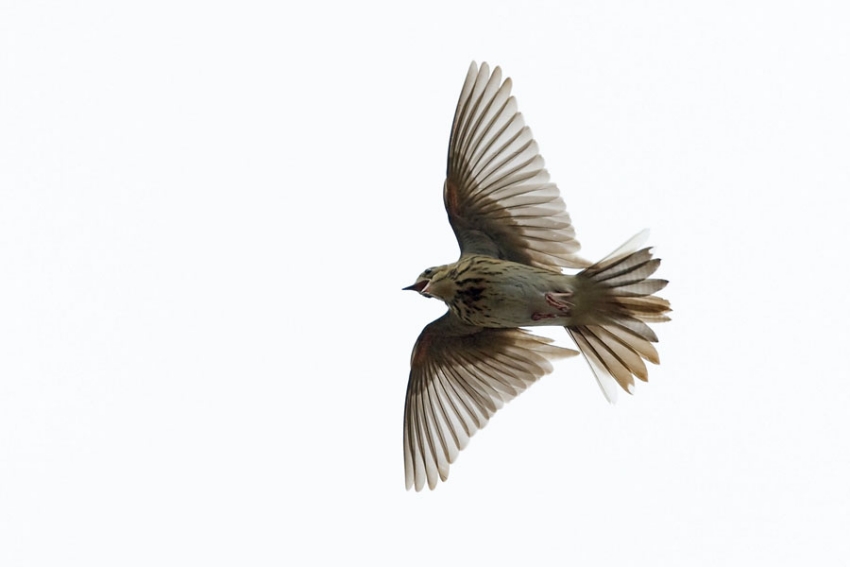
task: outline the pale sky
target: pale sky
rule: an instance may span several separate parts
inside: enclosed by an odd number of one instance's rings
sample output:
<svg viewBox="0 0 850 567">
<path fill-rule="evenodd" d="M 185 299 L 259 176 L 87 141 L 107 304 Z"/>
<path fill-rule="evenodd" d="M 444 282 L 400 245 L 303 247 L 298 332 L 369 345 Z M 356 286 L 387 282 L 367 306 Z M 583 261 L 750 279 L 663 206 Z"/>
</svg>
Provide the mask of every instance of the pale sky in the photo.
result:
<svg viewBox="0 0 850 567">
<path fill-rule="evenodd" d="M 1 565 L 458 565 L 846 565 L 850 560 L 850 390 L 847 275 L 850 150 L 850 9 L 841 2 L 610 2 L 326 3 L 291 10 L 280 2 L 3 2 L 0 11 L 0 512 Z M 410 352 L 422 327 L 445 311 L 442 304 L 402 290 L 426 267 L 456 260 L 458 252 L 441 197 L 449 129 L 460 88 L 471 60 L 501 66 L 567 204 L 586 258 L 600 258 L 646 227 L 674 310 L 671 322 L 656 326 L 662 364 L 615 406 L 607 405 L 583 359 L 557 360 L 555 370 L 499 412 L 472 440 L 436 491 L 405 492 L 401 426 Z M 562 328 L 547 334 L 572 347 Z"/>
</svg>

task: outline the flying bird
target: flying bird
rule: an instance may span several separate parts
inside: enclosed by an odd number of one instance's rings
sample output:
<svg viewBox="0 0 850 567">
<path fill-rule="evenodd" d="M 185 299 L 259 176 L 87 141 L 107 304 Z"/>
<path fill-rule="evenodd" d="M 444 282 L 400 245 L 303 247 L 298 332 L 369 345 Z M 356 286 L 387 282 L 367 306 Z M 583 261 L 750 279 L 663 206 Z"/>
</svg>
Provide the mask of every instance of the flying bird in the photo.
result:
<svg viewBox="0 0 850 567">
<path fill-rule="evenodd" d="M 471 437 L 501 407 L 553 369 L 550 360 L 579 354 L 522 328 L 537 326 L 564 326 L 584 356 L 607 400 L 615 402 L 618 386 L 633 394 L 635 377 L 646 382 L 648 375 L 644 360 L 658 364 L 657 337 L 647 323 L 668 321 L 669 302 L 655 295 L 668 281 L 652 278 L 660 263 L 645 246 L 646 232 L 640 234 L 594 265 L 578 256 L 580 245 L 558 189 L 550 180 L 537 146 L 511 94 L 511 80 L 483 62 L 480 69 L 471 63 L 456 109 L 449 142 L 447 173 L 443 194 L 449 221 L 460 246 L 459 261 L 425 269 L 407 289 L 446 302 L 447 313 L 424 327 L 413 348 L 404 412 L 403 437 L 406 487 L 421 490 L 426 483 L 431 490 L 448 477 L 449 468 Z M 580 269 L 574 276 L 562 273 L 563 268 Z"/>
</svg>

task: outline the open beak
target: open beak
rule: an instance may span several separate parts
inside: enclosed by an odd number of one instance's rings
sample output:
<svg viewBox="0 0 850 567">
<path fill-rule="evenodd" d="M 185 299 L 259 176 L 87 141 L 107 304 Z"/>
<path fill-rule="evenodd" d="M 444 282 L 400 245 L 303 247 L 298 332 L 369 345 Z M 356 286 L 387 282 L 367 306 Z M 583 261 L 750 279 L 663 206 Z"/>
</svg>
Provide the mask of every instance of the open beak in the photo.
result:
<svg viewBox="0 0 850 567">
<path fill-rule="evenodd" d="M 429 282 L 427 280 L 423 280 L 406 287 L 402 288 L 402 290 L 411 290 L 416 291 L 421 293 L 423 289 L 427 286 Z"/>
</svg>

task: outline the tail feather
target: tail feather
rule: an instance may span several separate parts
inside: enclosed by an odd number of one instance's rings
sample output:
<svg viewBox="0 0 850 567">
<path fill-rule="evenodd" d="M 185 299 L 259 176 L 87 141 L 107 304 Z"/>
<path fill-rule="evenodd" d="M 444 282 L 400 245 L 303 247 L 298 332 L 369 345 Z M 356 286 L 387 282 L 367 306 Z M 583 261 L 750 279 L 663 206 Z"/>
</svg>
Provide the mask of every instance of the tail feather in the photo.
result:
<svg viewBox="0 0 850 567">
<path fill-rule="evenodd" d="M 628 393 L 634 393 L 634 377 L 644 381 L 648 381 L 648 372 L 644 360 L 658 365 L 660 359 L 653 344 L 659 340 L 647 323 L 669 321 L 667 313 L 671 311 L 669 301 L 654 295 L 668 284 L 666 280 L 651 278 L 660 265 L 660 259 L 653 258 L 650 247 L 639 249 L 646 237 L 645 231 L 635 237 L 602 260 L 578 274 L 588 285 L 588 300 L 593 302 L 589 320 L 586 324 L 567 326 L 568 331 L 586 358 L 606 398 L 612 403 L 616 402 L 617 384 Z"/>
<path fill-rule="evenodd" d="M 670 305 L 667 300 L 653 296 L 625 297 L 620 299 L 620 303 L 625 307 L 639 316 L 641 321 L 648 322 L 665 322 L 671 320 L 665 313 L 670 311 Z"/>
<path fill-rule="evenodd" d="M 643 326 L 651 332 L 650 337 L 636 333 L 626 325 L 616 323 L 612 323 L 606 326 L 606 330 L 613 335 L 617 341 L 624 344 L 637 353 L 644 359 L 654 364 L 659 364 L 660 360 L 658 353 L 652 342 L 657 342 L 657 337 L 648 326 Z"/>
</svg>

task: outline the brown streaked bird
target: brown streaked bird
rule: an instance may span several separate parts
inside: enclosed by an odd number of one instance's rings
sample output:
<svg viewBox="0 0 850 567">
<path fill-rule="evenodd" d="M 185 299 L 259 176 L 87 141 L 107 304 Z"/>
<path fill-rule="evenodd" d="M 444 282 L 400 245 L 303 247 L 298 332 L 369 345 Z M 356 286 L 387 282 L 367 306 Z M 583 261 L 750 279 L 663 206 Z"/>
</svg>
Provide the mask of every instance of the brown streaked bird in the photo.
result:
<svg viewBox="0 0 850 567">
<path fill-rule="evenodd" d="M 458 262 L 426 269 L 408 289 L 445 301 L 449 311 L 423 329 L 413 349 L 405 404 L 403 437 L 406 487 L 421 490 L 427 482 L 430 489 L 447 479 L 449 466 L 468 442 L 498 409 L 552 369 L 550 359 L 577 355 L 578 351 L 554 346 L 550 341 L 520 328 L 534 326 L 564 326 L 586 359 L 607 399 L 614 403 L 618 385 L 631 394 L 634 389 L 634 377 L 645 381 L 649 378 L 644 360 L 657 364 L 656 335 L 646 323 L 668 321 L 669 302 L 653 294 L 667 286 L 665 280 L 651 278 L 661 261 L 652 257 L 650 248 L 641 248 L 647 234 L 643 232 L 594 265 L 577 256 L 580 246 L 556 185 L 550 182 L 536 143 L 517 108 L 509 78 L 502 81 L 499 66 L 491 72 L 485 62 L 479 70 L 473 61 L 461 91 L 451 131 L 444 199 L 449 219 L 462 251 Z M 575 275 L 562 274 L 562 268 L 583 269 Z"/>
</svg>

